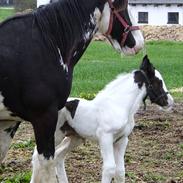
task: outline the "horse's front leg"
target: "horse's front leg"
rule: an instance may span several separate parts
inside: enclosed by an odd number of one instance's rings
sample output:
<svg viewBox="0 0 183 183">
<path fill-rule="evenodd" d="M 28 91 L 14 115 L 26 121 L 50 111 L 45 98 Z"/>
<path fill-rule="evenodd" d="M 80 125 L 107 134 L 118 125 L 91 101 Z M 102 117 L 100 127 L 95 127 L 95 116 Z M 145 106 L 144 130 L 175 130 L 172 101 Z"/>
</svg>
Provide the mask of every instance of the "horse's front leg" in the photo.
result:
<svg viewBox="0 0 183 183">
<path fill-rule="evenodd" d="M 115 182 L 116 183 L 125 183 L 125 172 L 124 157 L 126 149 L 128 142 L 128 137 L 126 136 L 124 136 L 114 144 L 114 152 L 116 165 Z"/>
<path fill-rule="evenodd" d="M 11 121 L 13 122 L 0 122 L 0 163 L 2 163 L 2 162 L 5 157 L 7 153 L 11 142 L 20 124 L 20 122 L 15 122 Z"/>
<path fill-rule="evenodd" d="M 113 135 L 109 133 L 105 133 L 101 132 L 103 133 L 98 133 L 99 145 L 100 145 L 101 155 L 103 159 L 103 164 L 102 179 L 102 183 L 111 183 L 112 179 L 113 178 L 115 174 L 116 166 L 114 157 L 113 144 Z"/>
<path fill-rule="evenodd" d="M 31 183 L 56 183 L 57 181 L 55 169 L 54 152 L 55 154 L 54 135 L 56 127 L 58 114 L 57 107 L 58 106 L 52 106 L 43 114 L 42 114 L 32 122 L 33 128 L 34 130 L 37 147 L 37 152 L 34 153 L 32 162 L 33 166 L 33 171 L 31 179 Z"/>
</svg>

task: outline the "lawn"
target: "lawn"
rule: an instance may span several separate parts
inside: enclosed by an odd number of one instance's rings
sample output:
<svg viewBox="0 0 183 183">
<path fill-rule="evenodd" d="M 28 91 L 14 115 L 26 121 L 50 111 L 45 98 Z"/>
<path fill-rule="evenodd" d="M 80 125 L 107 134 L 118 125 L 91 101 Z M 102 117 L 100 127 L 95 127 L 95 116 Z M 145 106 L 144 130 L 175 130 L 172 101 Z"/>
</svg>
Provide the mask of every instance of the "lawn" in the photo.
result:
<svg viewBox="0 0 183 183">
<path fill-rule="evenodd" d="M 115 52 L 112 47 L 108 44 L 101 42 L 93 42 L 89 47 L 75 68 L 73 86 L 71 96 L 77 96 L 96 93 L 104 87 L 107 83 L 113 79 L 119 74 L 124 72 L 128 72 L 134 69 L 138 69 L 140 64 L 143 57 L 143 53 L 142 52 L 137 55 L 133 57 L 122 56 Z M 183 85 L 183 50 L 183 42 L 154 41 L 152 42 L 147 42 L 146 47 L 147 53 L 151 61 L 154 65 L 162 74 L 169 89 L 181 88 Z M 183 97 L 181 93 L 179 93 L 174 95 L 176 96 Z"/>
<path fill-rule="evenodd" d="M 15 10 L 12 8 L 4 8 L 0 7 L 0 23 L 2 21 L 8 17 L 10 17 L 14 15 L 15 14 Z"/>
</svg>

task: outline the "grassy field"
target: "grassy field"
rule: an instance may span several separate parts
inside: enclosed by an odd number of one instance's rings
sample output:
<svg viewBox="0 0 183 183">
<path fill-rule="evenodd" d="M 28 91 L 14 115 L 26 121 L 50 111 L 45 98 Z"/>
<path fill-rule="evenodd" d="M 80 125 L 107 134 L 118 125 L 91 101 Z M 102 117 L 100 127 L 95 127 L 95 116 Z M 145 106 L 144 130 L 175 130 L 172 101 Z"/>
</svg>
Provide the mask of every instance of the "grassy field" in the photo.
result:
<svg viewBox="0 0 183 183">
<path fill-rule="evenodd" d="M 75 68 L 73 84 L 72 92 L 71 96 L 77 96 L 96 93 L 104 87 L 109 81 L 113 79 L 119 74 L 123 72 L 128 72 L 134 69 L 138 69 L 144 54 L 140 53 L 133 57 L 128 57 L 122 56 L 115 52 L 111 46 L 105 43 L 101 42 L 93 42 L 88 49 Z M 164 78 L 169 89 L 181 88 L 183 85 L 183 42 L 148 42 L 146 45 L 147 52 L 149 57 L 151 61 L 154 65 L 162 74 Z M 178 97 L 182 97 L 181 93 L 176 93 L 175 96 Z"/>
<path fill-rule="evenodd" d="M 10 9 L 2 8 L 0 6 L 0 22 L 4 20 L 6 18 L 11 16 L 15 14 L 15 10 L 14 9 Z"/>
</svg>

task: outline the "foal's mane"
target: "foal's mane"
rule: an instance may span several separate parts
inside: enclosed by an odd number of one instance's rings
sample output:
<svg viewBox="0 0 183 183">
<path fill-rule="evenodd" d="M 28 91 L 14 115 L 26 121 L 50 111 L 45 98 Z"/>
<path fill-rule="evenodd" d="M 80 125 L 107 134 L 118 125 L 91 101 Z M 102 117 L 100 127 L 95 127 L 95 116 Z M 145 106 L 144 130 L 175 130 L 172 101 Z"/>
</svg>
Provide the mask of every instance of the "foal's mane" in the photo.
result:
<svg viewBox="0 0 183 183">
<path fill-rule="evenodd" d="M 129 73 L 124 73 L 117 76 L 116 79 L 115 79 L 105 86 L 104 89 L 101 90 L 96 96 L 96 98 L 102 97 L 100 96 L 107 94 L 105 95 L 110 95 L 111 92 L 112 94 L 114 90 L 117 89 L 123 85 L 121 84 L 125 84 L 125 81 L 129 79 L 129 77 L 131 77 L 133 73 L 133 72 Z"/>
<path fill-rule="evenodd" d="M 38 25 L 42 33 L 44 40 L 49 47 L 50 48 L 54 50 L 54 52 L 58 54 L 58 47 L 60 50 L 61 54 L 63 58 L 67 57 L 66 53 L 70 52 L 68 51 L 74 51 L 70 48 L 73 48 L 74 45 L 75 47 L 76 42 L 80 41 L 82 36 L 83 36 L 85 30 L 85 26 L 89 21 L 89 13 L 87 7 L 84 2 L 84 0 L 59 0 L 58 2 L 52 3 L 45 6 L 43 6 L 37 9 L 34 13 L 35 18 Z"/>
</svg>

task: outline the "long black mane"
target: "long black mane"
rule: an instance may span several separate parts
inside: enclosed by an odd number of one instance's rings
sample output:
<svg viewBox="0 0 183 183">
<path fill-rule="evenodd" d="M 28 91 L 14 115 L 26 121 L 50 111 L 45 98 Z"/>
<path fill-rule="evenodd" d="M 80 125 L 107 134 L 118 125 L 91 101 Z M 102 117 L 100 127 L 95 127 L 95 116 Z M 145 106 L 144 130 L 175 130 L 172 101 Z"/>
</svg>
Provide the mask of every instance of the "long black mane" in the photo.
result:
<svg viewBox="0 0 183 183">
<path fill-rule="evenodd" d="M 41 31 L 44 38 L 45 43 L 58 55 L 58 49 L 59 47 L 64 62 L 68 62 L 69 58 L 69 54 L 70 56 L 72 51 L 73 53 L 75 48 L 79 45 L 76 44 L 81 41 L 84 35 L 88 28 L 88 24 L 90 16 L 90 12 L 92 12 L 92 10 L 87 8 L 86 1 L 80 0 L 59 0 L 59 1 L 39 8 L 33 13 L 35 17 L 37 23 Z"/>
</svg>

